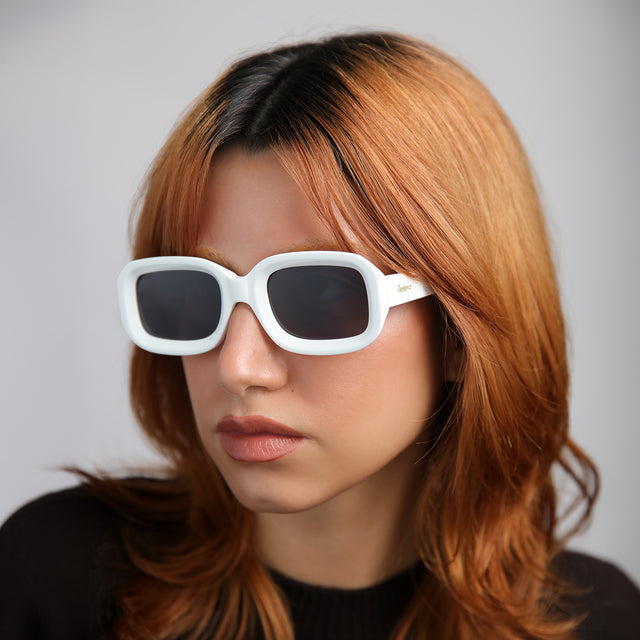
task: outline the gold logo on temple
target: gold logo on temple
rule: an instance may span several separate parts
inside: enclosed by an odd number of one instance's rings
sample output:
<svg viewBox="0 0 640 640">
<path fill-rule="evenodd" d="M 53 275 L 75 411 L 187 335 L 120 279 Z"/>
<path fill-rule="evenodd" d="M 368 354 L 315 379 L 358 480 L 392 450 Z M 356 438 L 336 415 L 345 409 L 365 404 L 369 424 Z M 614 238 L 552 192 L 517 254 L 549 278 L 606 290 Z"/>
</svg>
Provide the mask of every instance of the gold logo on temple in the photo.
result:
<svg viewBox="0 0 640 640">
<path fill-rule="evenodd" d="M 407 284 L 409 285 L 398 285 L 397 290 L 398 293 L 400 293 L 411 290 L 412 286 L 413 285 Z"/>
</svg>

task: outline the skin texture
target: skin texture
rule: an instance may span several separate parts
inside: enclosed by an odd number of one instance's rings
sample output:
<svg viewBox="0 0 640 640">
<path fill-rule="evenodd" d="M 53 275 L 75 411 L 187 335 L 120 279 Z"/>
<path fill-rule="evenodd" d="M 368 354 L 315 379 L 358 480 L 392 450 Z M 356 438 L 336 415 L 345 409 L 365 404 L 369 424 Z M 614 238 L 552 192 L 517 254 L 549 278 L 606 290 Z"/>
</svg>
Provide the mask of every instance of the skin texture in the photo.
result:
<svg viewBox="0 0 640 640">
<path fill-rule="evenodd" d="M 239 303 L 233 311 L 224 341 L 214 351 L 182 359 L 198 430 L 205 447 L 238 500 L 256 514 L 257 547 L 264 561 L 278 571 L 307 582 L 329 586 L 357 587 L 370 585 L 413 562 L 410 517 L 413 489 L 420 473 L 417 463 L 424 454 L 424 425 L 441 404 L 444 380 L 443 349 L 434 301 L 425 299 L 392 308 L 380 337 L 366 348 L 353 353 L 333 356 L 307 356 L 288 353 L 270 341 L 248 306 Z M 242 276 L 264 257 L 294 248 L 332 244 L 332 236 L 314 212 L 310 204 L 271 150 L 252 154 L 232 148 L 217 154 L 212 165 L 199 244 L 214 251 L 219 261 Z M 221 446 L 216 424 L 226 416 L 266 416 L 300 432 L 305 439 L 295 451 L 275 461 L 252 463 L 234 461 Z"/>
</svg>

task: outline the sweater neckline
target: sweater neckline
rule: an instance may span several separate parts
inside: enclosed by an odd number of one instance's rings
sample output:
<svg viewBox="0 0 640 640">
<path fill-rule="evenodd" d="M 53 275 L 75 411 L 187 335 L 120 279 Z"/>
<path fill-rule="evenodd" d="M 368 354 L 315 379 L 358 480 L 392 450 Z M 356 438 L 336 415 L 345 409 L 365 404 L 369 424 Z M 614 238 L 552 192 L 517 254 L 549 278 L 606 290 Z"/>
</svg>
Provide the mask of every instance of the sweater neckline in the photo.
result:
<svg viewBox="0 0 640 640">
<path fill-rule="evenodd" d="M 374 584 L 366 587 L 358 587 L 354 588 L 344 587 L 327 587 L 304 582 L 288 576 L 279 572 L 275 569 L 269 568 L 269 572 L 278 585 L 288 591 L 293 590 L 308 592 L 331 593 L 339 597 L 368 597 L 379 591 L 384 592 L 390 589 L 396 588 L 400 585 L 408 581 L 412 582 L 421 578 L 425 570 L 424 565 L 419 562 Z"/>
<path fill-rule="evenodd" d="M 333 640 L 386 640 L 399 620 L 420 583 L 425 571 L 424 566 L 420 563 L 369 587 L 352 589 L 320 586 L 304 583 L 271 570 L 271 574 L 285 597 L 288 604 L 297 639 L 312 640 L 321 640 L 329 638 Z"/>
</svg>

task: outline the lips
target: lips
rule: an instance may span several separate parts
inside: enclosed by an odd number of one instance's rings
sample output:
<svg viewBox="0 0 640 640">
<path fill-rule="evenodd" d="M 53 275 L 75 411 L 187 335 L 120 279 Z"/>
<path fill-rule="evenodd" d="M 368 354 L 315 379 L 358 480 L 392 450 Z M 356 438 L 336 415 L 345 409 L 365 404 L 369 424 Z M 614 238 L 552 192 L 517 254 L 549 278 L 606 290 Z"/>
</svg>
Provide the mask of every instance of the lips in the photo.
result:
<svg viewBox="0 0 640 640">
<path fill-rule="evenodd" d="M 242 462 L 270 462 L 283 457 L 296 450 L 303 442 L 305 438 L 302 434 L 287 426 L 262 416 L 250 416 L 238 417 L 227 415 L 221 419 L 217 426 L 221 444 L 226 453 L 234 460 Z"/>
</svg>

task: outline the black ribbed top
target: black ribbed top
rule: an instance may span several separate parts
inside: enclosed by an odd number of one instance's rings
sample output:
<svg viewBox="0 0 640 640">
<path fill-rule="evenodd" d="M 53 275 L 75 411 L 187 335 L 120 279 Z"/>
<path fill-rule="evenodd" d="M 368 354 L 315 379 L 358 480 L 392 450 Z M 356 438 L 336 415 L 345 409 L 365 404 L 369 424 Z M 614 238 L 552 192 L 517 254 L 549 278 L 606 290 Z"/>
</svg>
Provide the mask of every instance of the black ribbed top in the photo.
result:
<svg viewBox="0 0 640 640">
<path fill-rule="evenodd" d="M 344 589 L 319 587 L 302 583 L 274 572 L 272 574 L 288 601 L 294 626 L 296 640 L 387 640 L 416 589 L 424 570 L 422 566 L 417 566 L 394 576 L 377 585 L 361 589 Z"/>
</svg>

